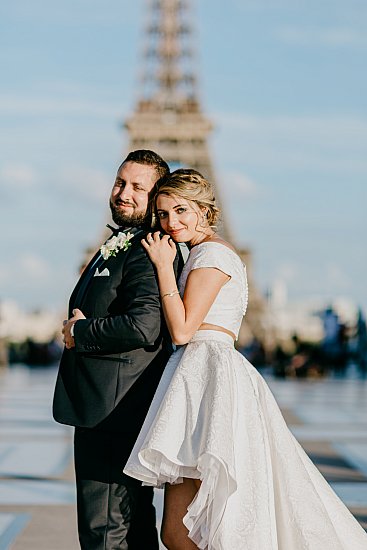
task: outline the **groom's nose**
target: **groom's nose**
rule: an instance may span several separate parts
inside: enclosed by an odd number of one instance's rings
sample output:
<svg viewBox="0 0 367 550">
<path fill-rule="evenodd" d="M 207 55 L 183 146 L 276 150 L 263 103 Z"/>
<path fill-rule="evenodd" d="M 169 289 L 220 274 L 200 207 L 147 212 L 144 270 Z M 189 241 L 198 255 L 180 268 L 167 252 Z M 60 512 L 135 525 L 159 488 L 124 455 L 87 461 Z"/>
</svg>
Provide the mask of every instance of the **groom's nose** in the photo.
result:
<svg viewBox="0 0 367 550">
<path fill-rule="evenodd" d="M 131 185 L 127 184 L 125 184 L 125 186 L 120 188 L 120 191 L 118 195 L 118 198 L 123 201 L 128 201 L 131 199 L 132 195 L 132 191 L 133 189 Z"/>
</svg>

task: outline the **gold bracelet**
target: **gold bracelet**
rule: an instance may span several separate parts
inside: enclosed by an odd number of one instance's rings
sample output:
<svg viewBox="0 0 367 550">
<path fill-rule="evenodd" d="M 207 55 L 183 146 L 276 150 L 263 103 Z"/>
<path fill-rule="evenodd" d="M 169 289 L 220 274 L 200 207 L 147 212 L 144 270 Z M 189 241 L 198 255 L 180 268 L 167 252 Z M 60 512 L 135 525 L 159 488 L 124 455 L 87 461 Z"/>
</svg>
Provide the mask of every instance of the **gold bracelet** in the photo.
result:
<svg viewBox="0 0 367 550">
<path fill-rule="evenodd" d="M 179 294 L 179 292 L 180 291 L 176 290 L 169 293 L 166 293 L 162 295 L 161 294 L 161 298 L 167 297 L 171 297 L 177 294 Z"/>
</svg>

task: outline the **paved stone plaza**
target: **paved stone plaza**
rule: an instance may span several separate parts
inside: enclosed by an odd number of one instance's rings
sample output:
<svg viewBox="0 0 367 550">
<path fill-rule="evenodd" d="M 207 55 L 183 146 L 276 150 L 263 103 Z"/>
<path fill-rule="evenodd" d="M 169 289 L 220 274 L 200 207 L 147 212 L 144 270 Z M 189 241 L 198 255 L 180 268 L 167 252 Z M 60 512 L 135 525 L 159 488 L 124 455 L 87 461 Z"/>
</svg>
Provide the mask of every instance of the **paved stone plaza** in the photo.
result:
<svg viewBox="0 0 367 550">
<path fill-rule="evenodd" d="M 51 418 L 51 404 L 56 371 L 52 369 L 28 369 L 23 367 L 0 370 L 0 550 L 77 550 L 75 503 L 72 460 L 72 429 L 56 424 Z M 367 525 L 367 382 L 351 378 L 346 380 L 332 379 L 309 381 L 279 381 L 269 378 L 269 382 L 290 428 L 338 494 L 366 529 Z M 156 495 L 158 515 L 161 518 L 162 498 L 161 490 Z"/>
</svg>

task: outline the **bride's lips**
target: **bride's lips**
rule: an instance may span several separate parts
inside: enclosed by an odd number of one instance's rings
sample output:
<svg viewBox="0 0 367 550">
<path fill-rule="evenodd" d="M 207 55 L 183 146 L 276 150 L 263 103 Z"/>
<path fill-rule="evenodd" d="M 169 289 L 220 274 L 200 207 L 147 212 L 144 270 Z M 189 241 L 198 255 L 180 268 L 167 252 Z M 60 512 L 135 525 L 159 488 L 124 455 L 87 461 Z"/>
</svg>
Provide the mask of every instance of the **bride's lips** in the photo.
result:
<svg viewBox="0 0 367 550">
<path fill-rule="evenodd" d="M 183 229 L 178 229 L 180 230 L 173 230 L 169 231 L 169 235 L 172 237 L 174 237 L 178 235 L 182 230 Z"/>
</svg>

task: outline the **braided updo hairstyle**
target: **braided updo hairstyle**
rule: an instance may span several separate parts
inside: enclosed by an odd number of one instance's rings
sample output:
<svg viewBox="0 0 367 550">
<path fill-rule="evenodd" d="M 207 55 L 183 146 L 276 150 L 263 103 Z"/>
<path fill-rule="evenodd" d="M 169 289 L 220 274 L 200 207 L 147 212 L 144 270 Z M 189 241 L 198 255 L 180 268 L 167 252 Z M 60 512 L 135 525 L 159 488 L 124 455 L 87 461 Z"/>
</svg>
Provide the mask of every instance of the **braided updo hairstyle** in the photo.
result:
<svg viewBox="0 0 367 550">
<path fill-rule="evenodd" d="M 205 210 L 206 219 L 210 227 L 215 228 L 218 219 L 220 214 L 220 210 L 216 205 L 212 186 L 199 172 L 193 169 L 178 169 L 165 177 L 159 186 L 155 198 L 162 194 L 169 195 L 174 195 L 196 204 L 201 209 Z"/>
</svg>

